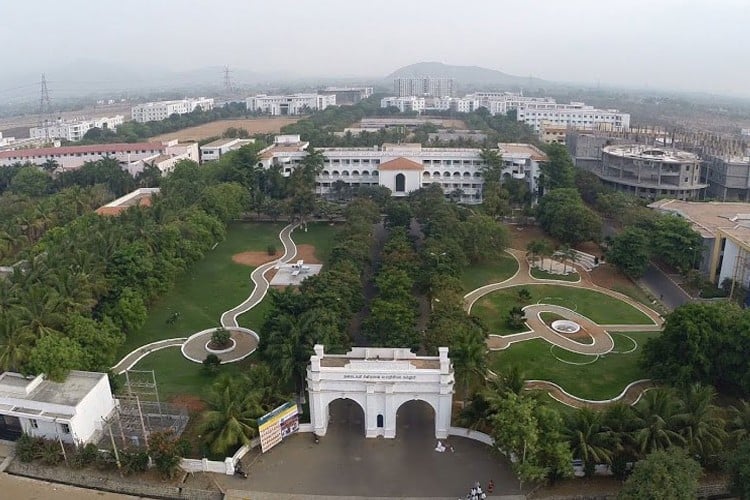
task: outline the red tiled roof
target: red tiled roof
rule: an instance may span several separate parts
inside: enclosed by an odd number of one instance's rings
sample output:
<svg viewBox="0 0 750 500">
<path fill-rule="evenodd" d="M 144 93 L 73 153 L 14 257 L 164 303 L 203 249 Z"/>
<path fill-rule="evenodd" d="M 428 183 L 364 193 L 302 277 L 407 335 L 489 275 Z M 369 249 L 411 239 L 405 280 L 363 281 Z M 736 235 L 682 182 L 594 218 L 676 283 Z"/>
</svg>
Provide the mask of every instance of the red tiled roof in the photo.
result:
<svg viewBox="0 0 750 500">
<path fill-rule="evenodd" d="M 395 159 L 388 161 L 379 165 L 378 170 L 394 171 L 399 170 L 423 170 L 424 168 L 422 164 L 413 161 L 403 157 L 400 157 Z"/>
<path fill-rule="evenodd" d="M 0 159 L 19 157 L 33 157 L 57 155 L 65 154 L 69 155 L 73 154 L 120 153 L 128 151 L 155 150 L 163 151 L 166 147 L 160 142 L 142 143 L 119 143 L 77 146 L 69 146 L 53 148 L 22 149 L 18 150 L 0 151 Z"/>
</svg>

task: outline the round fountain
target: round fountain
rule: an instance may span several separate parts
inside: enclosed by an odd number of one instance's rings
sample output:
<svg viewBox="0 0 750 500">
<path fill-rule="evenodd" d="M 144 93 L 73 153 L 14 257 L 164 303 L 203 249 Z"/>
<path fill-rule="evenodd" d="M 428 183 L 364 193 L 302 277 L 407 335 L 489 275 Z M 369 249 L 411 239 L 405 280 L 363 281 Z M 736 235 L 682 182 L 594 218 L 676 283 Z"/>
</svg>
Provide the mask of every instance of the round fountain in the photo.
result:
<svg viewBox="0 0 750 500">
<path fill-rule="evenodd" d="M 562 320 L 556 320 L 551 323 L 551 328 L 557 332 L 564 334 L 574 334 L 580 331 L 581 328 L 579 324 L 573 321 L 564 319 Z"/>
</svg>

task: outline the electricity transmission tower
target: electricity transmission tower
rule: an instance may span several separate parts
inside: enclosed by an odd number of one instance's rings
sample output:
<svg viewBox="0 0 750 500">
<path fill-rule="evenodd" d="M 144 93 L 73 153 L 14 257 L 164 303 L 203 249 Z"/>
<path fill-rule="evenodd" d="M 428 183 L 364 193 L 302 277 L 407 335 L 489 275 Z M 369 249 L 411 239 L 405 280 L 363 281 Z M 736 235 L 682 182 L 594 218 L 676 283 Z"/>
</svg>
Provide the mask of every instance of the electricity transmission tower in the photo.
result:
<svg viewBox="0 0 750 500">
<path fill-rule="evenodd" d="M 223 81 L 224 89 L 227 95 L 231 95 L 233 91 L 233 87 L 231 79 L 231 75 L 229 67 L 225 65 L 223 73 Z"/>
<path fill-rule="evenodd" d="M 39 113 L 40 127 L 44 127 L 44 138 L 47 142 L 50 138 L 49 128 L 53 121 L 53 116 L 51 103 L 45 74 L 41 74 L 41 85 L 40 100 Z"/>
</svg>

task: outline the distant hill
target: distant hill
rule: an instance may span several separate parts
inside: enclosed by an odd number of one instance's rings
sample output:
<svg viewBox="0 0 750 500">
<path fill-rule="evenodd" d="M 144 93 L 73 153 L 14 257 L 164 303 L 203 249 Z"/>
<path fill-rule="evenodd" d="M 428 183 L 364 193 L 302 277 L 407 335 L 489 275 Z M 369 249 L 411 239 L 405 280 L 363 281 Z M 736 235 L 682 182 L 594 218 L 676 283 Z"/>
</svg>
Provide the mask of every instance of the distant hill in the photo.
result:
<svg viewBox="0 0 750 500">
<path fill-rule="evenodd" d="M 463 66 L 449 65 L 438 62 L 418 62 L 398 69 L 384 78 L 392 83 L 393 79 L 399 77 L 428 76 L 454 78 L 461 85 L 478 84 L 513 87 L 537 87 L 551 83 L 541 79 L 512 75 L 496 70 L 475 66 Z"/>
</svg>

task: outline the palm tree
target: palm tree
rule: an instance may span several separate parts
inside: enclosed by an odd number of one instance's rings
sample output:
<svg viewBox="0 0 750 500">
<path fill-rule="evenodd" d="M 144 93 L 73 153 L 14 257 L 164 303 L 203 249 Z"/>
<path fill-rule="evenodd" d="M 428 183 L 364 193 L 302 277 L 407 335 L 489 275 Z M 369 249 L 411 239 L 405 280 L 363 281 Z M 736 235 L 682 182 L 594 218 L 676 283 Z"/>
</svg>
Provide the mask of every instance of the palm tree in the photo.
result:
<svg viewBox="0 0 750 500">
<path fill-rule="evenodd" d="M 545 242 L 541 240 L 533 240 L 528 243 L 526 248 L 527 254 L 532 256 L 532 264 L 535 264 L 537 257 L 543 253 L 545 249 Z"/>
<path fill-rule="evenodd" d="M 685 439 L 679 432 L 679 401 L 669 389 L 655 389 L 647 392 L 634 408 L 637 428 L 633 435 L 638 451 L 643 455 L 668 448 L 673 445 L 681 445 L 685 444 Z"/>
<path fill-rule="evenodd" d="M 34 338 L 38 338 L 46 334 L 58 332 L 64 321 L 62 306 L 59 295 L 54 292 L 40 286 L 36 286 L 27 291 L 21 298 L 17 316 L 19 327 L 24 331 L 32 334 Z"/>
<path fill-rule="evenodd" d="M 34 341 L 33 336 L 19 328 L 15 320 L 12 316 L 0 315 L 0 371 L 19 371 L 26 360 Z"/>
<path fill-rule="evenodd" d="M 738 442 L 750 438 L 750 401 L 741 400 L 737 406 L 731 406 L 729 410 L 729 427 L 731 431 L 731 437 L 734 442 Z"/>
<path fill-rule="evenodd" d="M 716 394 L 713 387 L 693 384 L 685 391 L 678 420 L 681 426 L 680 433 L 684 438 L 691 455 L 699 457 L 703 461 L 720 451 L 727 434 L 725 430 L 725 421 L 719 414 L 719 408 L 713 404 Z"/>
<path fill-rule="evenodd" d="M 573 265 L 577 260 L 578 254 L 573 248 L 566 244 L 558 249 L 557 253 L 561 258 L 561 260 L 564 266 L 564 274 L 567 274 L 567 264 L 569 260 Z"/>
<path fill-rule="evenodd" d="M 611 465 L 612 471 L 616 478 L 622 479 L 626 476 L 627 470 L 627 462 L 634 460 L 637 455 L 635 449 L 635 443 L 633 439 L 633 433 L 636 428 L 636 418 L 632 407 L 623 403 L 616 403 L 607 408 L 604 414 L 604 428 L 612 450 Z"/>
<path fill-rule="evenodd" d="M 611 463 L 613 439 L 608 433 L 604 425 L 604 419 L 602 413 L 588 408 L 581 408 L 569 416 L 566 423 L 565 436 L 569 443 L 574 457 L 583 460 L 587 476 L 593 475 L 594 467 L 597 463 Z"/>
<path fill-rule="evenodd" d="M 258 395 L 247 383 L 247 379 L 227 376 L 216 382 L 212 388 L 207 399 L 208 409 L 202 413 L 199 429 L 213 454 L 224 456 L 238 446 L 248 444 L 257 432 L 257 419 L 264 414 Z"/>
<path fill-rule="evenodd" d="M 453 362 L 456 381 L 459 386 L 463 386 L 463 402 L 465 404 L 470 392 L 472 385 L 483 382 L 486 375 L 486 356 L 487 348 L 485 340 L 479 332 L 471 328 L 459 328 L 454 334 L 450 347 L 450 357 Z"/>
</svg>

